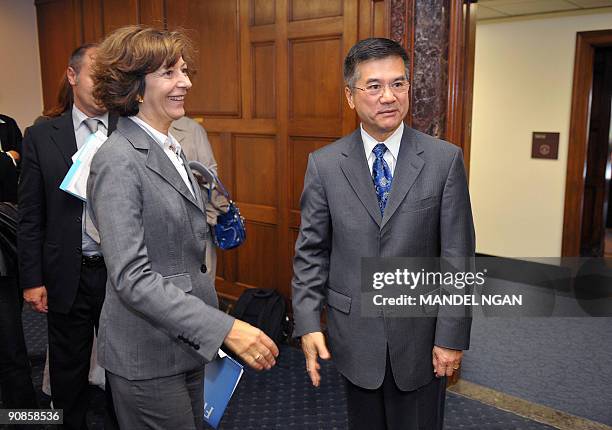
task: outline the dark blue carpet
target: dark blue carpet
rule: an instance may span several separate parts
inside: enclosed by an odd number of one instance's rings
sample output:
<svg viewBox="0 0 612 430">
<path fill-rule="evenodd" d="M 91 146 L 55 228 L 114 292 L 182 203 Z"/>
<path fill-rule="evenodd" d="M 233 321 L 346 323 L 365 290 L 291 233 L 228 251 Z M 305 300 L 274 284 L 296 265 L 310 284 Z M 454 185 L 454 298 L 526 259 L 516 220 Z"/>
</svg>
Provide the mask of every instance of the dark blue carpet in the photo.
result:
<svg viewBox="0 0 612 430">
<path fill-rule="evenodd" d="M 348 428 L 343 381 L 331 362 L 322 363 L 322 383 L 319 389 L 312 387 L 305 371 L 303 354 L 297 349 L 283 344 L 277 366 L 268 372 L 257 372 L 246 370 L 222 421 L 220 430 L 312 429 L 339 430 Z M 445 419 L 445 430 L 544 430 L 553 428 L 449 392 L 447 396 Z M 41 393 L 42 375 L 46 345 L 46 321 L 44 316 L 25 310 L 24 315 L 24 329 L 29 353 L 33 361 L 33 380 L 41 399 L 41 406 L 48 407 L 50 399 Z M 92 405 L 88 418 L 90 429 L 102 429 L 104 396 L 98 387 L 91 387 Z"/>
</svg>

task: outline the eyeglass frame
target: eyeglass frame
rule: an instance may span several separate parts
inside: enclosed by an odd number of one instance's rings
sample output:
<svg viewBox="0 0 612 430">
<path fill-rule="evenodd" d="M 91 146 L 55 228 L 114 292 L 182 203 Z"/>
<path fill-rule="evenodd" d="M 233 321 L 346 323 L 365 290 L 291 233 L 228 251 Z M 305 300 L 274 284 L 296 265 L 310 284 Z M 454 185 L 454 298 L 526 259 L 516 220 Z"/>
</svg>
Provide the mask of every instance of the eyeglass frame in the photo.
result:
<svg viewBox="0 0 612 430">
<path fill-rule="evenodd" d="M 390 92 L 395 96 L 406 93 L 410 90 L 410 82 L 407 80 L 396 81 L 398 80 L 385 84 L 369 84 L 372 85 L 381 85 L 380 92 L 375 94 L 369 93 L 367 88 L 363 88 L 355 86 L 348 87 L 354 89 L 358 89 L 362 91 L 367 95 L 373 97 L 379 97 L 384 94 L 385 88 L 389 88 Z M 405 84 L 406 90 L 404 91 L 397 92 L 390 86 L 396 83 L 401 83 Z"/>
</svg>

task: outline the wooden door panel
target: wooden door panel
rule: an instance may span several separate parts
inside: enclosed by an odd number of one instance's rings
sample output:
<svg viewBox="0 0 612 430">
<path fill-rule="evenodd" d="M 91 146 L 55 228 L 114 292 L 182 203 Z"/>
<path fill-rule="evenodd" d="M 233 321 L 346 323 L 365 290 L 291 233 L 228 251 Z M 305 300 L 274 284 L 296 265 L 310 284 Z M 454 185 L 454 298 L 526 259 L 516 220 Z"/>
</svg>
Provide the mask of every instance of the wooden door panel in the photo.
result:
<svg viewBox="0 0 612 430">
<path fill-rule="evenodd" d="M 236 282 L 245 287 L 251 287 L 274 288 L 278 286 L 278 270 L 277 251 L 278 247 L 277 228 L 273 226 L 259 223 L 247 222 L 247 232 L 248 238 L 242 246 L 237 249 Z"/>
<path fill-rule="evenodd" d="M 241 106 L 240 93 L 240 44 L 238 14 L 238 4 L 236 0 L 175 0 L 167 4 L 167 20 L 169 29 L 181 27 L 189 30 L 189 34 L 198 50 L 195 60 L 195 67 L 197 71 L 186 107 L 192 115 L 240 117 Z"/>
<path fill-rule="evenodd" d="M 275 24 L 275 8 L 276 10 L 275 0 L 251 0 L 250 5 L 251 17 L 250 21 L 251 25 L 260 25 Z"/>
<path fill-rule="evenodd" d="M 104 0 L 103 8 L 103 28 L 105 34 L 109 34 L 114 30 L 121 27 L 139 22 L 139 9 L 138 0 Z"/>
<path fill-rule="evenodd" d="M 104 37 L 104 32 L 102 10 L 102 4 L 101 0 L 83 0 L 81 3 L 81 13 L 83 25 L 83 43 L 95 43 L 100 41 Z"/>
<path fill-rule="evenodd" d="M 162 29 L 164 28 L 164 0 L 139 0 L 139 22 L 144 25 Z"/>
<path fill-rule="evenodd" d="M 72 24 L 78 19 L 72 4 L 72 0 L 57 0 L 37 3 L 37 21 L 39 37 L 39 42 L 43 95 L 44 109 L 48 109 L 56 103 L 56 98 L 60 81 L 65 73 L 69 57 L 72 51 L 80 42 L 80 29 Z"/>
<path fill-rule="evenodd" d="M 253 95 L 252 118 L 275 118 L 276 114 L 276 78 L 275 55 L 275 46 L 274 42 L 253 43 L 251 53 L 253 61 L 253 78 L 252 83 Z"/>
<path fill-rule="evenodd" d="M 289 91 L 290 107 L 289 118 L 294 119 L 332 119 L 336 121 L 341 118 L 342 108 L 342 74 L 341 70 L 342 54 L 342 40 L 339 36 L 321 39 L 317 38 L 313 39 L 291 40 L 289 44 L 289 81 L 290 87 Z"/>
<path fill-rule="evenodd" d="M 312 19 L 334 16 L 342 16 L 343 12 L 343 0 L 289 0 L 289 9 L 290 21 L 294 21 Z"/>
<path fill-rule="evenodd" d="M 259 205 L 276 207 L 278 203 L 276 164 L 276 141 L 274 136 L 240 135 L 235 135 L 234 139 L 235 169 L 235 181 L 236 185 L 234 197 L 237 201 Z"/>
</svg>

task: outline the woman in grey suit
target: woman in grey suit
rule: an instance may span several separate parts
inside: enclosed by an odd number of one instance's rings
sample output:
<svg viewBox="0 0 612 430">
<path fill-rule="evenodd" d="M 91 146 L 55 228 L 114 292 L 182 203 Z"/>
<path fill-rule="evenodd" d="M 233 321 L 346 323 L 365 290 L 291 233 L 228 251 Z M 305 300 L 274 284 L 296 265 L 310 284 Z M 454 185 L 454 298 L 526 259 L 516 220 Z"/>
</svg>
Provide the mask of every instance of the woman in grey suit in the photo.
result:
<svg viewBox="0 0 612 430">
<path fill-rule="evenodd" d="M 202 427 L 204 365 L 216 357 L 219 348 L 223 343 L 254 369 L 270 369 L 274 364 L 279 349 L 262 331 L 219 311 L 215 288 L 204 261 L 206 243 L 209 233 L 204 210 L 206 196 L 201 194 L 177 141 L 168 131 L 171 123 L 184 115 L 184 99 L 191 86 L 188 68 L 191 56 L 190 43 L 182 33 L 131 26 L 117 30 L 106 38 L 97 51 L 94 75 L 94 96 L 110 111 L 120 115 L 116 130 L 93 158 L 88 185 L 88 196 L 93 212 L 92 218 L 98 228 L 108 271 L 106 297 L 100 320 L 98 351 L 99 364 L 106 369 L 120 426 L 127 429 L 154 428 L 198 429 Z"/>
</svg>

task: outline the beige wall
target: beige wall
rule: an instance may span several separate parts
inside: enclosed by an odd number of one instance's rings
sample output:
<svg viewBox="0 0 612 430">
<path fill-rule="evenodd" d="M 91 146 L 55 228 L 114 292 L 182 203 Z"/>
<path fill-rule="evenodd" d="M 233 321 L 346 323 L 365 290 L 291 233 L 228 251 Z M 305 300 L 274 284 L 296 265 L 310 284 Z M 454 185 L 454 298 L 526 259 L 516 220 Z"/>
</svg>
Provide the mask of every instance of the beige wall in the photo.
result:
<svg viewBox="0 0 612 430">
<path fill-rule="evenodd" d="M 612 7 L 589 14 L 561 14 L 480 22 L 477 26 L 474 88 L 473 129 L 472 133 L 470 184 L 477 235 L 477 252 L 512 257 L 552 257 L 561 255 L 566 166 L 576 32 L 606 29 L 612 29 Z M 533 131 L 560 132 L 560 147 L 558 160 L 531 159 L 531 140 Z"/>
<path fill-rule="evenodd" d="M 33 0 L 0 0 L 0 58 L 2 58 L 2 67 L 0 67 L 0 113 L 13 117 L 23 131 L 27 126 L 31 125 L 34 119 L 42 113 L 42 93 L 36 21 L 36 12 Z"/>
</svg>

